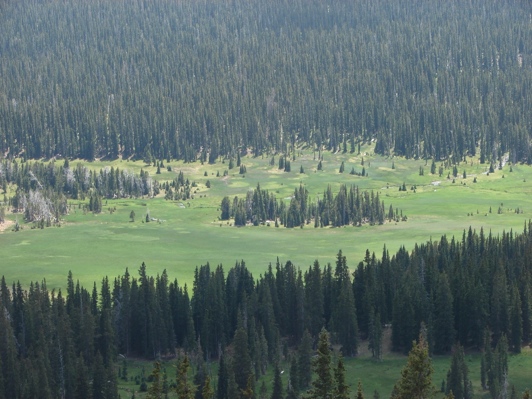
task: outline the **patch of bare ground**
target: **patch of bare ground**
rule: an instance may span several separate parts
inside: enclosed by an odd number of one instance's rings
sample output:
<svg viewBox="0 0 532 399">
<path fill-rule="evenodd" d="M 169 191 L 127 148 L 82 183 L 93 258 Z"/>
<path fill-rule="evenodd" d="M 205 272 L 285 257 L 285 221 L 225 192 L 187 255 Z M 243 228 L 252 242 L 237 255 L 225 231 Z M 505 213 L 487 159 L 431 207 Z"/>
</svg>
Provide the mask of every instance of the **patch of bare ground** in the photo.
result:
<svg viewBox="0 0 532 399">
<path fill-rule="evenodd" d="M 1 233 L 5 231 L 10 229 L 14 224 L 14 222 L 10 220 L 5 220 L 4 223 L 0 223 L 0 233 Z"/>
<path fill-rule="evenodd" d="M 383 328 L 382 343 L 382 356 L 384 357 L 390 354 L 392 345 L 391 342 L 391 337 L 392 331 L 391 327 L 388 326 Z M 360 342 L 358 349 L 358 357 L 371 357 L 372 355 L 371 350 L 368 349 L 368 345 L 369 341 L 368 340 L 364 340 Z"/>
</svg>

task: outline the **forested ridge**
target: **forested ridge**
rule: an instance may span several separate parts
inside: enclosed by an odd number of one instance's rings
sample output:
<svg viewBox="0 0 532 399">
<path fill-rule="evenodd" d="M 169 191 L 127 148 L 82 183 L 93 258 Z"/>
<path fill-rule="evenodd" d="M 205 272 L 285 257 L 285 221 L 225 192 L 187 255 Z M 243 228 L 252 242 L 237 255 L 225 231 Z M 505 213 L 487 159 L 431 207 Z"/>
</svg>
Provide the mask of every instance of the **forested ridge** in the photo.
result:
<svg viewBox="0 0 532 399">
<path fill-rule="evenodd" d="M 150 359 L 176 355 L 176 347 L 206 359 L 218 359 L 236 374 L 236 384 L 244 392 L 251 376 L 261 376 L 292 349 L 298 349 L 299 356 L 308 356 L 308 364 L 302 359 L 298 367 L 309 367 L 313 344 L 324 327 L 330 332 L 332 343 L 337 344 L 345 356 L 356 356 L 362 339 L 366 339 L 375 358 L 382 357 L 382 334 L 384 328 L 392 328 L 392 350 L 407 353 L 423 325 L 429 350 L 433 354 L 448 354 L 456 342 L 467 348 L 482 350 L 486 355 L 485 365 L 495 361 L 500 345 L 517 354 L 532 338 L 531 266 L 532 262 L 532 225 L 529 221 L 522 234 L 504 233 L 499 236 L 469 230 L 459 239 L 445 237 L 419 245 L 410 253 L 402 248 L 391 256 L 385 247 L 380 259 L 368 252 L 364 260 L 350 267 L 340 250 L 334 264 L 320 265 L 318 261 L 303 270 L 289 261 L 272 265 L 260 276 L 252 276 L 242 260 L 226 272 L 221 264 L 213 268 L 208 264 L 196 268 L 193 287 L 181 286 L 165 272 L 150 277 L 143 262 L 135 276 L 128 271 L 115 278 L 104 277 L 99 287 L 85 288 L 76 283 L 72 274 L 68 275 L 66 293 L 48 290 L 44 281 L 24 288 L 17 281 L 10 289 L 4 276 L 0 285 L 0 378 L 0 397 L 37 397 L 36 392 L 42 393 L 41 397 L 59 397 L 66 392 L 68 397 L 79 397 L 88 380 L 104 384 L 98 387 L 106 396 L 94 393 L 93 397 L 116 397 L 116 371 L 113 366 L 119 354 Z M 492 396 L 497 397 L 502 386 L 501 374 L 483 366 Z M 311 379 L 307 376 L 298 389 L 305 391 Z M 218 381 L 218 385 L 227 387 L 233 377 L 227 374 L 225 383 Z"/>
<path fill-rule="evenodd" d="M 73 158 L 122 157 L 193 160 L 199 157 L 214 163 L 220 156 L 234 156 L 237 151 L 290 153 L 296 145 L 307 144 L 336 151 L 353 151 L 357 143 L 376 140 L 376 153 L 459 161 L 465 155 L 480 155 L 482 161 L 494 162 L 508 152 L 512 162 L 532 162 L 530 147 L 532 60 L 532 31 L 530 27 L 530 2 L 518 0 L 483 0 L 448 2 L 417 0 L 406 3 L 397 0 L 361 1 L 194 1 L 78 1 L 44 2 L 25 0 L 0 4 L 0 148 L 6 155 L 33 158 L 60 156 Z"/>
</svg>

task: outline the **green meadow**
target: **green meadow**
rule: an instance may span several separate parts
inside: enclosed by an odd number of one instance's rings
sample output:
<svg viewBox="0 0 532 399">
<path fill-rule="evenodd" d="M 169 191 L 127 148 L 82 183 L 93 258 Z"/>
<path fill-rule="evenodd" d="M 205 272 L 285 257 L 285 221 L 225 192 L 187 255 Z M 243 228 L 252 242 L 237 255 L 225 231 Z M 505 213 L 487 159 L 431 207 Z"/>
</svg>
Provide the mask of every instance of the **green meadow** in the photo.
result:
<svg viewBox="0 0 532 399">
<path fill-rule="evenodd" d="M 340 248 L 347 257 L 348 265 L 353 268 L 362 260 L 367 249 L 381 257 L 384 246 L 393 254 L 401 245 L 410 251 L 416 243 L 439 239 L 443 235 L 461 237 L 465 228 L 484 229 L 485 233 L 500 234 L 503 230 L 521 232 L 526 221 L 532 218 L 532 181 L 527 181 L 532 168 L 524 165 L 506 165 L 490 174 L 486 173 L 489 167 L 473 157 L 457 165 L 458 174 L 453 183 L 452 166 L 437 163 L 435 175 L 430 173 L 431 162 L 376 156 L 369 145 L 356 155 L 323 153 L 323 171 L 317 171 L 319 153 L 304 149 L 297 151 L 289 173 L 278 170 L 278 155 L 274 155 L 274 166 L 270 165 L 271 156 L 241 158 L 248 171 L 240 176 L 236 167 L 228 171 L 228 161 L 212 164 L 169 162 L 158 175 L 155 167 L 139 161 L 92 162 L 87 165 L 96 170 L 111 166 L 134 171 L 147 170 L 153 178 L 162 182 L 172 180 L 181 170 L 189 180 L 198 183 L 193 199 L 186 201 L 165 201 L 163 192 L 155 198 L 104 200 L 103 213 L 95 214 L 84 212 L 79 201 L 72 201 L 72 210 L 64 219 L 61 226 L 35 230 L 27 223 L 21 231 L 13 232 L 8 225 L 0 235 L 1 272 L 9 282 L 20 281 L 23 285 L 46 278 L 48 289 L 64 287 L 69 269 L 83 285 L 90 286 L 106 275 L 113 277 L 123 273 L 127 267 L 134 276 L 142 261 L 147 264 L 148 272 L 155 275 L 166 269 L 171 278 L 190 285 L 195 267 L 208 262 L 212 265 L 222 264 L 227 270 L 241 259 L 257 278 L 271 263 L 291 261 L 305 269 L 317 259 L 323 264 L 333 262 Z M 329 228 L 314 228 L 313 223 L 300 228 L 288 229 L 271 225 L 235 227 L 229 222 L 219 220 L 219 207 L 222 197 L 242 196 L 258 185 L 288 202 L 295 188 L 302 184 L 309 190 L 311 198 L 317 198 L 330 184 L 334 191 L 342 184 L 356 184 L 361 188 L 378 192 L 387 209 L 391 204 L 408 216 L 408 221 L 372 226 Z M 368 176 L 364 177 L 349 174 L 352 168 L 361 173 L 363 166 Z M 144 222 L 147 211 L 160 222 Z M 21 215 L 8 214 L 8 220 L 22 222 Z M 134 223 L 128 218 L 132 210 L 137 214 Z M 344 173 L 338 173 L 342 161 L 346 167 Z M 437 175 L 441 164 L 444 168 L 442 176 Z M 408 191 L 398 191 L 403 182 Z"/>
</svg>

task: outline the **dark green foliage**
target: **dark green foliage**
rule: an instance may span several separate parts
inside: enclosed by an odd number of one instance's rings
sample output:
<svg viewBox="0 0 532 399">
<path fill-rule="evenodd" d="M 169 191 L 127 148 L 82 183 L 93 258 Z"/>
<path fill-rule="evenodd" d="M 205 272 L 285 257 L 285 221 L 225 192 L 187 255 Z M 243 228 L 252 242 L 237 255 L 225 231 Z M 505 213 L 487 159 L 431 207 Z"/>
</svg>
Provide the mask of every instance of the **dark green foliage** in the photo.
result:
<svg viewBox="0 0 532 399">
<path fill-rule="evenodd" d="M 455 334 L 454 325 L 453 303 L 453 299 L 447 275 L 446 273 L 441 273 L 434 287 L 433 312 L 433 325 L 432 329 L 434 342 L 433 347 L 433 352 L 436 354 L 443 354 L 449 352 L 454 341 Z"/>
<path fill-rule="evenodd" d="M 290 160 L 287 159 L 285 162 L 284 167 L 284 172 L 291 172 L 291 167 Z"/>
<path fill-rule="evenodd" d="M 483 382 L 485 381 L 490 394 L 493 399 L 498 398 L 507 383 L 508 375 L 508 342 L 506 336 L 503 334 L 497 343 L 495 350 L 492 350 L 491 343 L 491 334 L 488 332 L 485 333 L 485 344 L 482 359 L 482 372 L 486 376 L 480 375 Z"/>
<path fill-rule="evenodd" d="M 337 343 L 341 345 L 341 351 L 346 356 L 353 356 L 357 354 L 358 346 L 358 328 L 354 296 L 345 256 L 339 251 L 337 258 L 335 274 L 335 287 L 336 301 L 335 299 L 332 315 L 332 329 L 335 333 Z"/>
<path fill-rule="evenodd" d="M 448 395 L 451 391 L 456 399 L 472 399 L 473 395 L 471 381 L 469 378 L 469 371 L 464 356 L 464 351 L 462 346 L 458 345 L 453 348 L 453 356 L 452 356 L 450 369 L 447 374 L 447 381 L 445 385 L 445 393 Z"/>
<path fill-rule="evenodd" d="M 249 353 L 248 338 L 247 331 L 241 327 L 236 330 L 233 342 L 234 349 L 233 362 L 233 369 L 235 376 L 235 380 L 239 390 L 245 390 L 247 386 L 249 377 L 253 374 L 251 360 Z"/>
<path fill-rule="evenodd" d="M 294 355 L 291 360 L 290 364 L 289 379 L 287 389 L 287 394 L 291 391 L 295 393 L 296 395 L 300 390 L 300 380 L 298 364 L 297 357 Z"/>
<path fill-rule="evenodd" d="M 332 396 L 334 389 L 334 380 L 332 372 L 331 359 L 331 352 L 329 338 L 329 333 L 323 329 L 320 334 L 318 341 L 317 356 L 313 361 L 313 365 L 312 367 L 315 377 L 312 382 L 312 387 L 308 392 L 306 397 L 309 399 L 323 399 Z"/>
<path fill-rule="evenodd" d="M 305 330 L 301 343 L 298 350 L 297 368 L 298 372 L 298 378 L 299 388 L 303 390 L 310 386 L 312 378 L 312 338 L 308 330 Z"/>
<path fill-rule="evenodd" d="M 279 218 L 284 225 L 289 228 L 301 226 L 313 219 L 316 221 L 315 226 L 331 226 L 338 227 L 346 225 L 355 225 L 359 226 L 367 223 L 371 225 L 382 224 L 386 221 L 407 221 L 406 215 L 399 214 L 398 209 L 394 212 L 391 204 L 391 211 L 385 212 L 385 206 L 378 193 L 371 191 L 362 191 L 355 185 L 348 187 L 344 185 L 340 186 L 339 192 L 334 195 L 330 186 L 324 191 L 322 199 L 318 199 L 316 203 L 312 203 L 307 189 L 302 185 L 294 190 L 294 194 L 288 207 L 282 199 L 276 199 L 274 194 L 260 188 L 260 183 L 256 189 L 247 193 L 245 199 L 236 197 L 231 205 L 230 201 L 226 196 L 222 201 L 220 208 L 222 213 L 220 218 L 227 221 L 226 216 L 231 215 L 235 216 L 235 226 L 243 226 L 248 222 L 258 226 L 268 220 L 275 220 Z"/>
<path fill-rule="evenodd" d="M 111 1 L 98 4 L 74 1 L 67 9 L 56 3 L 26 2 L 6 5 L 7 18 L 0 30 L 0 37 L 17 37 L 17 41 L 3 43 L 0 92 L 6 93 L 0 107 L 0 139 L 2 152 L 30 157 L 111 158 L 136 156 L 151 163 L 156 159 L 178 158 L 213 163 L 221 155 L 232 157 L 250 149 L 256 155 L 271 150 L 282 152 L 296 143 L 306 143 L 318 148 L 346 152 L 349 141 L 352 153 L 358 143 L 374 140 L 376 153 L 439 159 L 480 154 L 482 161 L 497 162 L 501 154 L 510 152 L 513 161 L 529 162 L 528 133 L 526 127 L 530 125 L 528 84 L 530 80 L 527 3 L 494 2 L 484 6 L 486 13 L 478 13 L 477 3 L 443 4 L 433 1 L 402 8 L 396 0 L 388 0 L 375 9 L 369 1 L 327 4 L 317 1 L 291 4 L 275 1 L 249 5 L 241 1 L 213 6 L 193 2 L 185 5 L 166 1 L 145 8 L 141 2 L 129 5 Z M 375 53 L 384 43 L 395 51 Z M 415 28 L 410 21 L 427 21 Z M 489 97 L 478 87 L 491 89 Z M 441 28 L 437 36 L 432 30 L 435 25 Z M 365 94 L 353 99 L 353 91 Z M 388 76 L 397 77 L 392 85 Z"/>
<path fill-rule="evenodd" d="M 370 315 L 368 337 L 368 347 L 372 353 L 372 357 L 377 360 L 382 360 L 382 337 L 383 333 L 381 321 L 381 317 L 379 313 L 373 313 L 373 311 Z"/>
<path fill-rule="evenodd" d="M 276 365 L 274 371 L 274 376 L 273 387 L 271 397 L 271 399 L 283 399 L 283 389 L 280 370 L 278 365 Z"/>
<path fill-rule="evenodd" d="M 229 374 L 228 368 L 225 360 L 225 356 L 222 354 L 220 357 L 218 365 L 218 377 L 217 382 L 216 399 L 228 399 Z"/>
<path fill-rule="evenodd" d="M 342 356 L 340 356 L 338 360 L 337 364 L 334 370 L 334 378 L 335 386 L 333 395 L 335 399 L 349 399 L 350 395 L 350 389 L 345 380 L 346 376 L 345 374 L 346 372 Z"/>
</svg>

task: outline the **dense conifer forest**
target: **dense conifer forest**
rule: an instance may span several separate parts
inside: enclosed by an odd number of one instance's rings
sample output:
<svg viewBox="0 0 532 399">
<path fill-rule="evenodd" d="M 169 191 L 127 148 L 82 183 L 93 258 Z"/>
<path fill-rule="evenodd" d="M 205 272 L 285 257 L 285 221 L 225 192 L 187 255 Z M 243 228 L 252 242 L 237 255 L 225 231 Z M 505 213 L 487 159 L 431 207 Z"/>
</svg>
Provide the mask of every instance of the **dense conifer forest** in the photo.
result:
<svg viewBox="0 0 532 399">
<path fill-rule="evenodd" d="M 520 0 L 479 0 L 454 2 L 381 0 L 377 1 L 210 1 L 78 1 L 44 2 L 25 0 L 0 3 L 0 76 L 0 148 L 6 155 L 33 158 L 60 156 L 83 159 L 124 157 L 215 161 L 220 157 L 242 152 L 290 152 L 298 143 L 336 151 L 353 151 L 357 143 L 375 140 L 377 153 L 458 161 L 466 155 L 480 154 L 481 160 L 494 162 L 508 152 L 511 161 L 531 163 L 530 134 L 531 129 L 532 35 L 530 27 L 531 3 Z"/>
<path fill-rule="evenodd" d="M 484 352 L 482 373 L 493 399 L 498 396 L 505 382 L 504 369 L 495 367 L 508 352 L 518 353 L 532 341 L 532 270 L 532 225 L 529 221 L 521 235 L 508 232 L 499 236 L 468 230 L 459 238 L 443 238 L 421 244 L 409 253 L 403 247 L 391 256 L 385 247 L 380 257 L 370 253 L 357 265 L 350 266 L 340 250 L 334 264 L 321 265 L 318 261 L 306 268 L 301 268 L 288 261 L 271 265 L 259 276 L 252 276 L 243 260 L 226 271 L 222 265 L 196 267 L 193 287 L 182 286 L 164 271 L 152 276 L 144 263 L 133 275 L 127 269 L 122 276 L 107 278 L 90 288 L 79 286 L 72 274 L 68 275 L 66 292 L 49 292 L 45 281 L 31 283 L 26 290 L 16 281 L 10 289 L 4 276 L 0 285 L 0 398 L 35 397 L 38 390 L 45 397 L 81 397 L 90 380 L 94 390 L 106 394 L 93 393 L 93 397 L 116 398 L 116 362 L 119 356 L 155 359 L 176 356 L 181 349 L 207 360 L 219 360 L 221 372 L 216 386 L 228 388 L 236 383 L 239 392 L 254 388 L 253 381 L 294 350 L 298 359 L 294 368 L 300 377 L 294 398 L 311 386 L 310 357 L 322 329 L 329 331 L 331 343 L 338 345 L 344 356 L 356 356 L 362 339 L 367 340 L 375 359 L 381 358 L 383 329 L 392 328 L 392 347 L 394 351 L 407 353 L 422 329 L 429 353 L 450 354 L 454 343 Z M 221 391 L 221 398 L 239 398 Z M 203 387 L 206 374 L 195 384 Z"/>
</svg>

